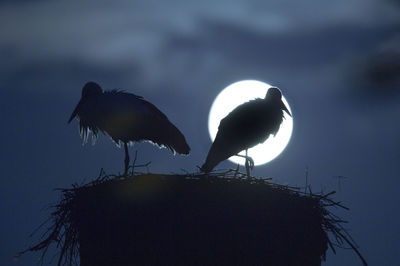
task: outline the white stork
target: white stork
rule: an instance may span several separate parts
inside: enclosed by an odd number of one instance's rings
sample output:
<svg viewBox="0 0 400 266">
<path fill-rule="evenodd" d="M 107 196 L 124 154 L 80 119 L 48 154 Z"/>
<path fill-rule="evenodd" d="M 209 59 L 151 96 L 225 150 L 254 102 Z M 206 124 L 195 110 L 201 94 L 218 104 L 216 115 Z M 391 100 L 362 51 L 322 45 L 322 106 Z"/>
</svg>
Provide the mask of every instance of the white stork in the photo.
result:
<svg viewBox="0 0 400 266">
<path fill-rule="evenodd" d="M 283 110 L 291 116 L 287 108 L 281 99 L 282 95 L 281 91 L 275 87 L 270 87 L 264 99 L 257 99 L 249 101 L 238 106 L 220 121 L 216 137 L 210 149 L 205 162 L 201 168 L 202 172 L 209 173 L 216 165 L 232 156 L 236 155 L 241 151 L 246 150 L 246 169 L 249 174 L 249 161 L 254 162 L 251 158 L 247 156 L 247 149 L 252 147 L 267 140 L 271 134 L 275 135 L 278 131 L 283 120 L 284 115 Z"/>
<path fill-rule="evenodd" d="M 161 111 L 152 104 L 141 97 L 134 94 L 117 90 L 105 91 L 95 82 L 87 82 L 82 89 L 82 96 L 69 119 L 68 124 L 72 121 L 74 117 L 78 117 L 79 121 L 80 133 L 84 140 L 86 142 L 91 131 L 95 139 L 99 131 L 108 134 L 118 146 L 123 142 L 125 150 L 125 169 L 124 173 L 126 176 L 129 166 L 129 160 L 128 143 L 140 141 L 148 141 L 161 147 L 165 147 L 169 149 L 174 153 L 189 155 L 190 148 L 187 143 L 184 136 L 168 119 Z"/>
</svg>

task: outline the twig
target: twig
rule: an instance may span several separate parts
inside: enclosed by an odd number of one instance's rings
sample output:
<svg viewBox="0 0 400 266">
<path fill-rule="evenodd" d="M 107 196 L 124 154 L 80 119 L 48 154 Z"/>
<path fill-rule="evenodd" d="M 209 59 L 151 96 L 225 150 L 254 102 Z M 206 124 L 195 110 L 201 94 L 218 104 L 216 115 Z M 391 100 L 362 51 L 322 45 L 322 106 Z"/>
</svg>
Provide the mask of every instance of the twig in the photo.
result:
<svg viewBox="0 0 400 266">
<path fill-rule="evenodd" d="M 308 168 L 306 174 L 306 188 L 303 193 L 302 188 L 285 185 L 270 183 L 271 178 L 258 178 L 239 171 L 239 166 L 235 169 L 221 170 L 216 170 L 207 174 L 198 172 L 192 174 L 182 168 L 183 174 L 173 174 L 174 178 L 191 179 L 197 182 L 242 182 L 248 184 L 264 185 L 291 195 L 310 198 L 317 202 L 322 218 L 321 224 L 324 231 L 332 234 L 334 241 L 327 237 L 327 243 L 336 255 L 336 247 L 344 248 L 345 243 L 355 251 L 365 265 L 368 265 L 357 248 L 357 245 L 348 232 L 342 225 L 348 222 L 330 212 L 326 207 L 337 207 L 349 210 L 341 202 L 332 200 L 330 197 L 336 193 L 335 190 L 326 194 L 313 194 L 311 188 L 308 184 Z M 77 263 L 78 249 L 77 231 L 72 222 L 71 214 L 74 207 L 74 200 L 78 191 L 96 186 L 105 182 L 113 182 L 122 176 L 118 175 L 107 175 L 102 168 L 97 178 L 89 183 L 81 185 L 74 183 L 71 188 L 65 189 L 58 188 L 63 194 L 62 200 L 57 204 L 53 206 L 55 210 L 51 213 L 51 217 L 41 224 L 31 235 L 35 234 L 44 226 L 50 223 L 50 225 L 44 232 L 39 243 L 15 255 L 16 258 L 29 251 L 42 251 L 41 261 L 42 263 L 50 245 L 54 244 L 61 250 L 58 259 L 58 265 Z M 170 175 L 160 174 L 150 174 L 148 167 L 152 162 L 136 166 L 137 152 L 136 150 L 132 168 L 132 178 L 137 178 L 133 169 L 146 166 L 147 174 L 139 173 L 143 176 L 150 175 L 157 177 L 168 178 Z"/>
</svg>

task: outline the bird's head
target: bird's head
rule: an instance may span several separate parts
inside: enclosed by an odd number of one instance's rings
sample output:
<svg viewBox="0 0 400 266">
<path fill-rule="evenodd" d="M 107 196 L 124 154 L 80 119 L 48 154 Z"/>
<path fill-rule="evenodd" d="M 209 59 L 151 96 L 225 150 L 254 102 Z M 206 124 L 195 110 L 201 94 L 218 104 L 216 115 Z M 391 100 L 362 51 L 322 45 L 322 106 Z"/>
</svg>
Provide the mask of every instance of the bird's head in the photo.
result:
<svg viewBox="0 0 400 266">
<path fill-rule="evenodd" d="M 270 87 L 268 90 L 265 98 L 271 100 L 281 100 L 282 94 L 279 88 L 275 87 Z"/>
<path fill-rule="evenodd" d="M 93 82 L 87 82 L 82 89 L 82 99 L 85 99 L 102 94 L 103 90 L 102 89 L 97 83 Z"/>
<path fill-rule="evenodd" d="M 68 121 L 69 124 L 73 119 L 75 117 L 78 115 L 79 115 L 79 111 L 81 107 L 87 100 L 102 94 L 103 92 L 102 88 L 96 83 L 94 82 L 87 82 L 82 89 L 82 94 L 81 98 L 70 117 Z"/>
<path fill-rule="evenodd" d="M 293 116 L 291 114 L 282 100 L 282 94 L 279 88 L 275 87 L 270 87 L 267 92 L 265 99 L 279 104 L 282 110 L 286 112 L 289 116 Z"/>
</svg>

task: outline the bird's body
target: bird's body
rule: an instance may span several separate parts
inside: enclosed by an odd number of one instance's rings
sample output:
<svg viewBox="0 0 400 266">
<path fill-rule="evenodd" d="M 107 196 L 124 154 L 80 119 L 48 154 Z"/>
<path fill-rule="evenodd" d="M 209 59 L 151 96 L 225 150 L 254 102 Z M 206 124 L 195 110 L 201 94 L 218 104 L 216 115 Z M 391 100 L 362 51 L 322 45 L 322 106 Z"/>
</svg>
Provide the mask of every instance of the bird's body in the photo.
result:
<svg viewBox="0 0 400 266">
<path fill-rule="evenodd" d="M 211 171 L 216 165 L 234 155 L 236 155 L 240 152 L 264 142 L 269 138 L 271 134 L 275 135 L 278 131 L 283 120 L 285 111 L 290 115 L 288 110 L 281 100 L 281 92 L 276 88 L 270 88 L 265 99 L 255 99 L 238 106 L 223 119 L 221 120 L 216 137 L 210 149 L 205 162 L 201 169 L 206 173 Z"/>
<path fill-rule="evenodd" d="M 79 116 L 79 122 L 80 132 L 86 142 L 91 131 L 95 138 L 99 131 L 108 134 L 118 146 L 122 142 L 126 147 L 128 143 L 134 142 L 148 141 L 158 145 L 160 147 L 166 147 L 174 153 L 185 154 L 189 153 L 190 149 L 183 135 L 168 119 L 159 109 L 152 104 L 141 97 L 134 94 L 116 90 L 104 91 L 95 82 L 88 82 L 84 87 L 82 91 L 82 97 L 70 118 L 69 123 L 75 116 Z"/>
</svg>

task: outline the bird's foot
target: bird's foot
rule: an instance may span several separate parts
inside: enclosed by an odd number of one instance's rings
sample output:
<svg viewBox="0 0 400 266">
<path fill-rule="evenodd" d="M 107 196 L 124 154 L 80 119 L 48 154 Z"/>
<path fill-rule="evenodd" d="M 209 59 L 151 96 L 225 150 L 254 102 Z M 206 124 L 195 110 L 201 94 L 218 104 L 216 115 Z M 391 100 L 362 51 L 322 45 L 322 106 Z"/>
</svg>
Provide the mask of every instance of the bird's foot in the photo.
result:
<svg viewBox="0 0 400 266">
<path fill-rule="evenodd" d="M 237 154 L 236 156 L 240 157 L 245 158 L 245 165 L 247 176 L 250 177 L 250 172 L 254 167 L 254 161 L 250 156 Z"/>
<path fill-rule="evenodd" d="M 250 171 L 251 173 L 251 171 L 254 167 L 254 161 L 251 157 L 247 156 L 245 157 L 246 159 L 245 164 L 247 176 L 249 179 L 251 176 Z"/>
<path fill-rule="evenodd" d="M 248 155 L 247 160 L 247 161 L 249 165 L 250 170 L 253 170 L 254 166 L 254 160 L 250 157 Z"/>
</svg>

